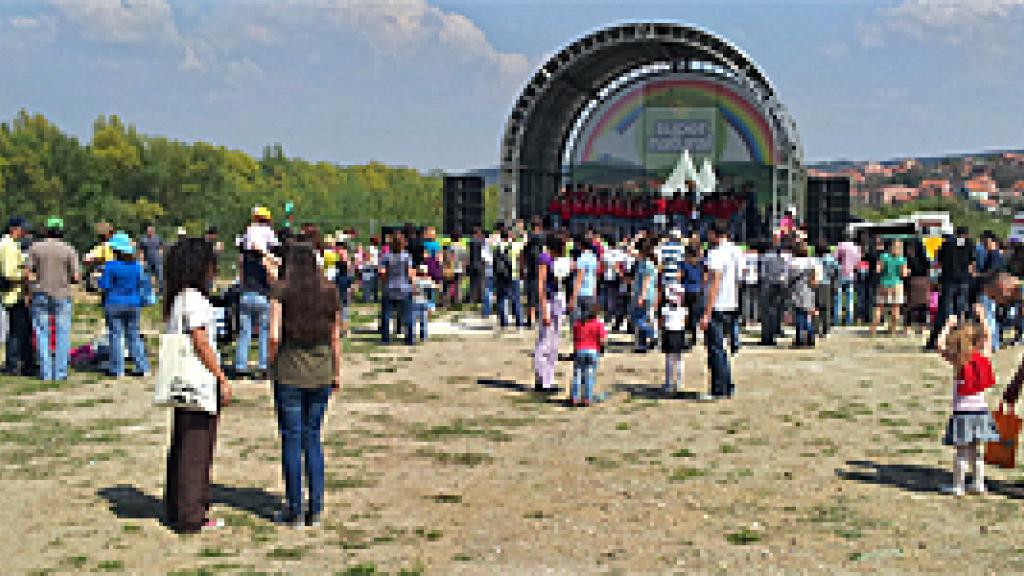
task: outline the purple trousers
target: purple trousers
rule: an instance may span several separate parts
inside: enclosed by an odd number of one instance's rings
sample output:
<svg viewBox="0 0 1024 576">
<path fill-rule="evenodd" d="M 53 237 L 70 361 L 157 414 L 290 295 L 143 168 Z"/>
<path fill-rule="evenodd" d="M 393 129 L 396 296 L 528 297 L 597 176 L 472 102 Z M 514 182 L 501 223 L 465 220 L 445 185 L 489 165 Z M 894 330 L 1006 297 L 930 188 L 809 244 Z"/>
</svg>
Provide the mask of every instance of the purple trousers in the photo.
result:
<svg viewBox="0 0 1024 576">
<path fill-rule="evenodd" d="M 533 362 L 534 366 L 536 386 L 541 389 L 550 389 L 555 388 L 555 373 L 558 360 L 559 333 L 564 305 L 558 297 L 547 299 L 552 323 L 546 327 L 540 322 L 538 328 L 538 337 L 535 345 Z"/>
</svg>

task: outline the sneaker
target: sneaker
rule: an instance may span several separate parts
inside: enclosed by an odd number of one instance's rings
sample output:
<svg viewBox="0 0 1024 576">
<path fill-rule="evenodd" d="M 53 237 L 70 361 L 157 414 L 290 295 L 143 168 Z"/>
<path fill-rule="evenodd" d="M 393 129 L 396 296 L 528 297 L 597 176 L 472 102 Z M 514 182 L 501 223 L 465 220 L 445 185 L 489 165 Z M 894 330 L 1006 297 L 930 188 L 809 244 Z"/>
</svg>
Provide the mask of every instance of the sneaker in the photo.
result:
<svg viewBox="0 0 1024 576">
<path fill-rule="evenodd" d="M 984 485 L 979 487 L 975 486 L 968 488 L 968 493 L 975 495 L 987 495 L 987 489 Z"/>
<path fill-rule="evenodd" d="M 304 524 L 303 519 L 301 514 L 292 514 L 286 511 L 280 510 L 275 513 L 274 520 L 275 524 L 283 525 L 292 528 L 301 528 Z"/>
<path fill-rule="evenodd" d="M 225 525 L 225 521 L 221 518 L 208 518 L 204 523 L 201 528 L 202 531 L 209 531 L 222 529 Z"/>
<path fill-rule="evenodd" d="M 305 520 L 305 526 L 315 528 L 321 526 L 320 514 L 307 514 Z"/>
<path fill-rule="evenodd" d="M 964 495 L 964 489 L 961 487 L 952 485 L 940 486 L 940 492 L 943 494 L 955 496 L 960 497 Z"/>
<path fill-rule="evenodd" d="M 719 399 L 717 396 L 705 393 L 700 393 L 697 398 L 697 401 L 702 402 L 713 402 Z"/>
</svg>

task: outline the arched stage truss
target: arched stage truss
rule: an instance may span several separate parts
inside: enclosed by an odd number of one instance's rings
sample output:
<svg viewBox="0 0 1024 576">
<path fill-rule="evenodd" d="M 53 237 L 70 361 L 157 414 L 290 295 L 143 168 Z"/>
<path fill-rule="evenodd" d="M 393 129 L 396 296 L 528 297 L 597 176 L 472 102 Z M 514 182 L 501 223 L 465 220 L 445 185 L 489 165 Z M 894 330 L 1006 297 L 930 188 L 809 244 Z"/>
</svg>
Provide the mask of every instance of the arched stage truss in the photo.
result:
<svg viewBox="0 0 1024 576">
<path fill-rule="evenodd" d="M 803 212 L 806 183 L 802 150 L 796 126 L 765 74 L 744 52 L 722 37 L 695 27 L 673 23 L 627 23 L 599 30 L 576 40 L 558 52 L 539 68 L 523 89 L 509 117 L 501 146 L 501 216 L 505 222 L 543 212 L 548 202 L 566 181 L 566 161 L 575 146 L 588 115 L 631 84 L 661 75 L 679 73 L 698 76 L 729 85 L 742 93 L 770 126 L 772 147 L 769 155 L 771 179 L 770 214 L 775 219 L 783 207 L 793 203 Z"/>
</svg>

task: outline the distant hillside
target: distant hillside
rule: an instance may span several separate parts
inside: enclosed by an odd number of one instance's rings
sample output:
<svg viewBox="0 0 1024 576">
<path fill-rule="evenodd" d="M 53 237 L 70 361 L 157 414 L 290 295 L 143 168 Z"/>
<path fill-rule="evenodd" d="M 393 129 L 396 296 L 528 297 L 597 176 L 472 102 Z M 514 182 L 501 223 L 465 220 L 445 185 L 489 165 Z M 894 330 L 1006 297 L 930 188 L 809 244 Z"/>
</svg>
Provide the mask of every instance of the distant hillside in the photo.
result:
<svg viewBox="0 0 1024 576">
<path fill-rule="evenodd" d="M 981 159 L 1001 156 L 1007 153 L 1024 154 L 1024 148 L 1015 150 L 993 150 L 974 153 L 968 153 L 950 154 L 942 156 L 929 156 L 919 157 L 909 156 L 896 159 L 878 160 L 852 160 L 846 159 L 825 161 L 808 164 L 808 168 L 826 171 L 836 171 L 853 168 L 869 163 L 875 163 L 885 166 L 895 166 L 910 158 L 927 167 L 938 165 L 945 162 L 956 161 L 961 162 L 966 159 Z"/>
</svg>

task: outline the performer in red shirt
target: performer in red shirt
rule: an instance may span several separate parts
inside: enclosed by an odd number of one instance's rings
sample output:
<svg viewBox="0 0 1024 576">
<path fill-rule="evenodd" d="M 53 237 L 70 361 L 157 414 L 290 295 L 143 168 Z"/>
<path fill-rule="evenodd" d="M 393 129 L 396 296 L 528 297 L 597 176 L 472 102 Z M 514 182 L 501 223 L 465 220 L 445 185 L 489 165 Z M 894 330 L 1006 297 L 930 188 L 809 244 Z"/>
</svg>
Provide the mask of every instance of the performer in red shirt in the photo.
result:
<svg viewBox="0 0 1024 576">
<path fill-rule="evenodd" d="M 548 210 L 551 220 L 552 227 L 557 230 L 560 226 L 560 221 L 562 209 L 563 197 L 563 192 L 560 191 L 549 203 Z"/>
</svg>

